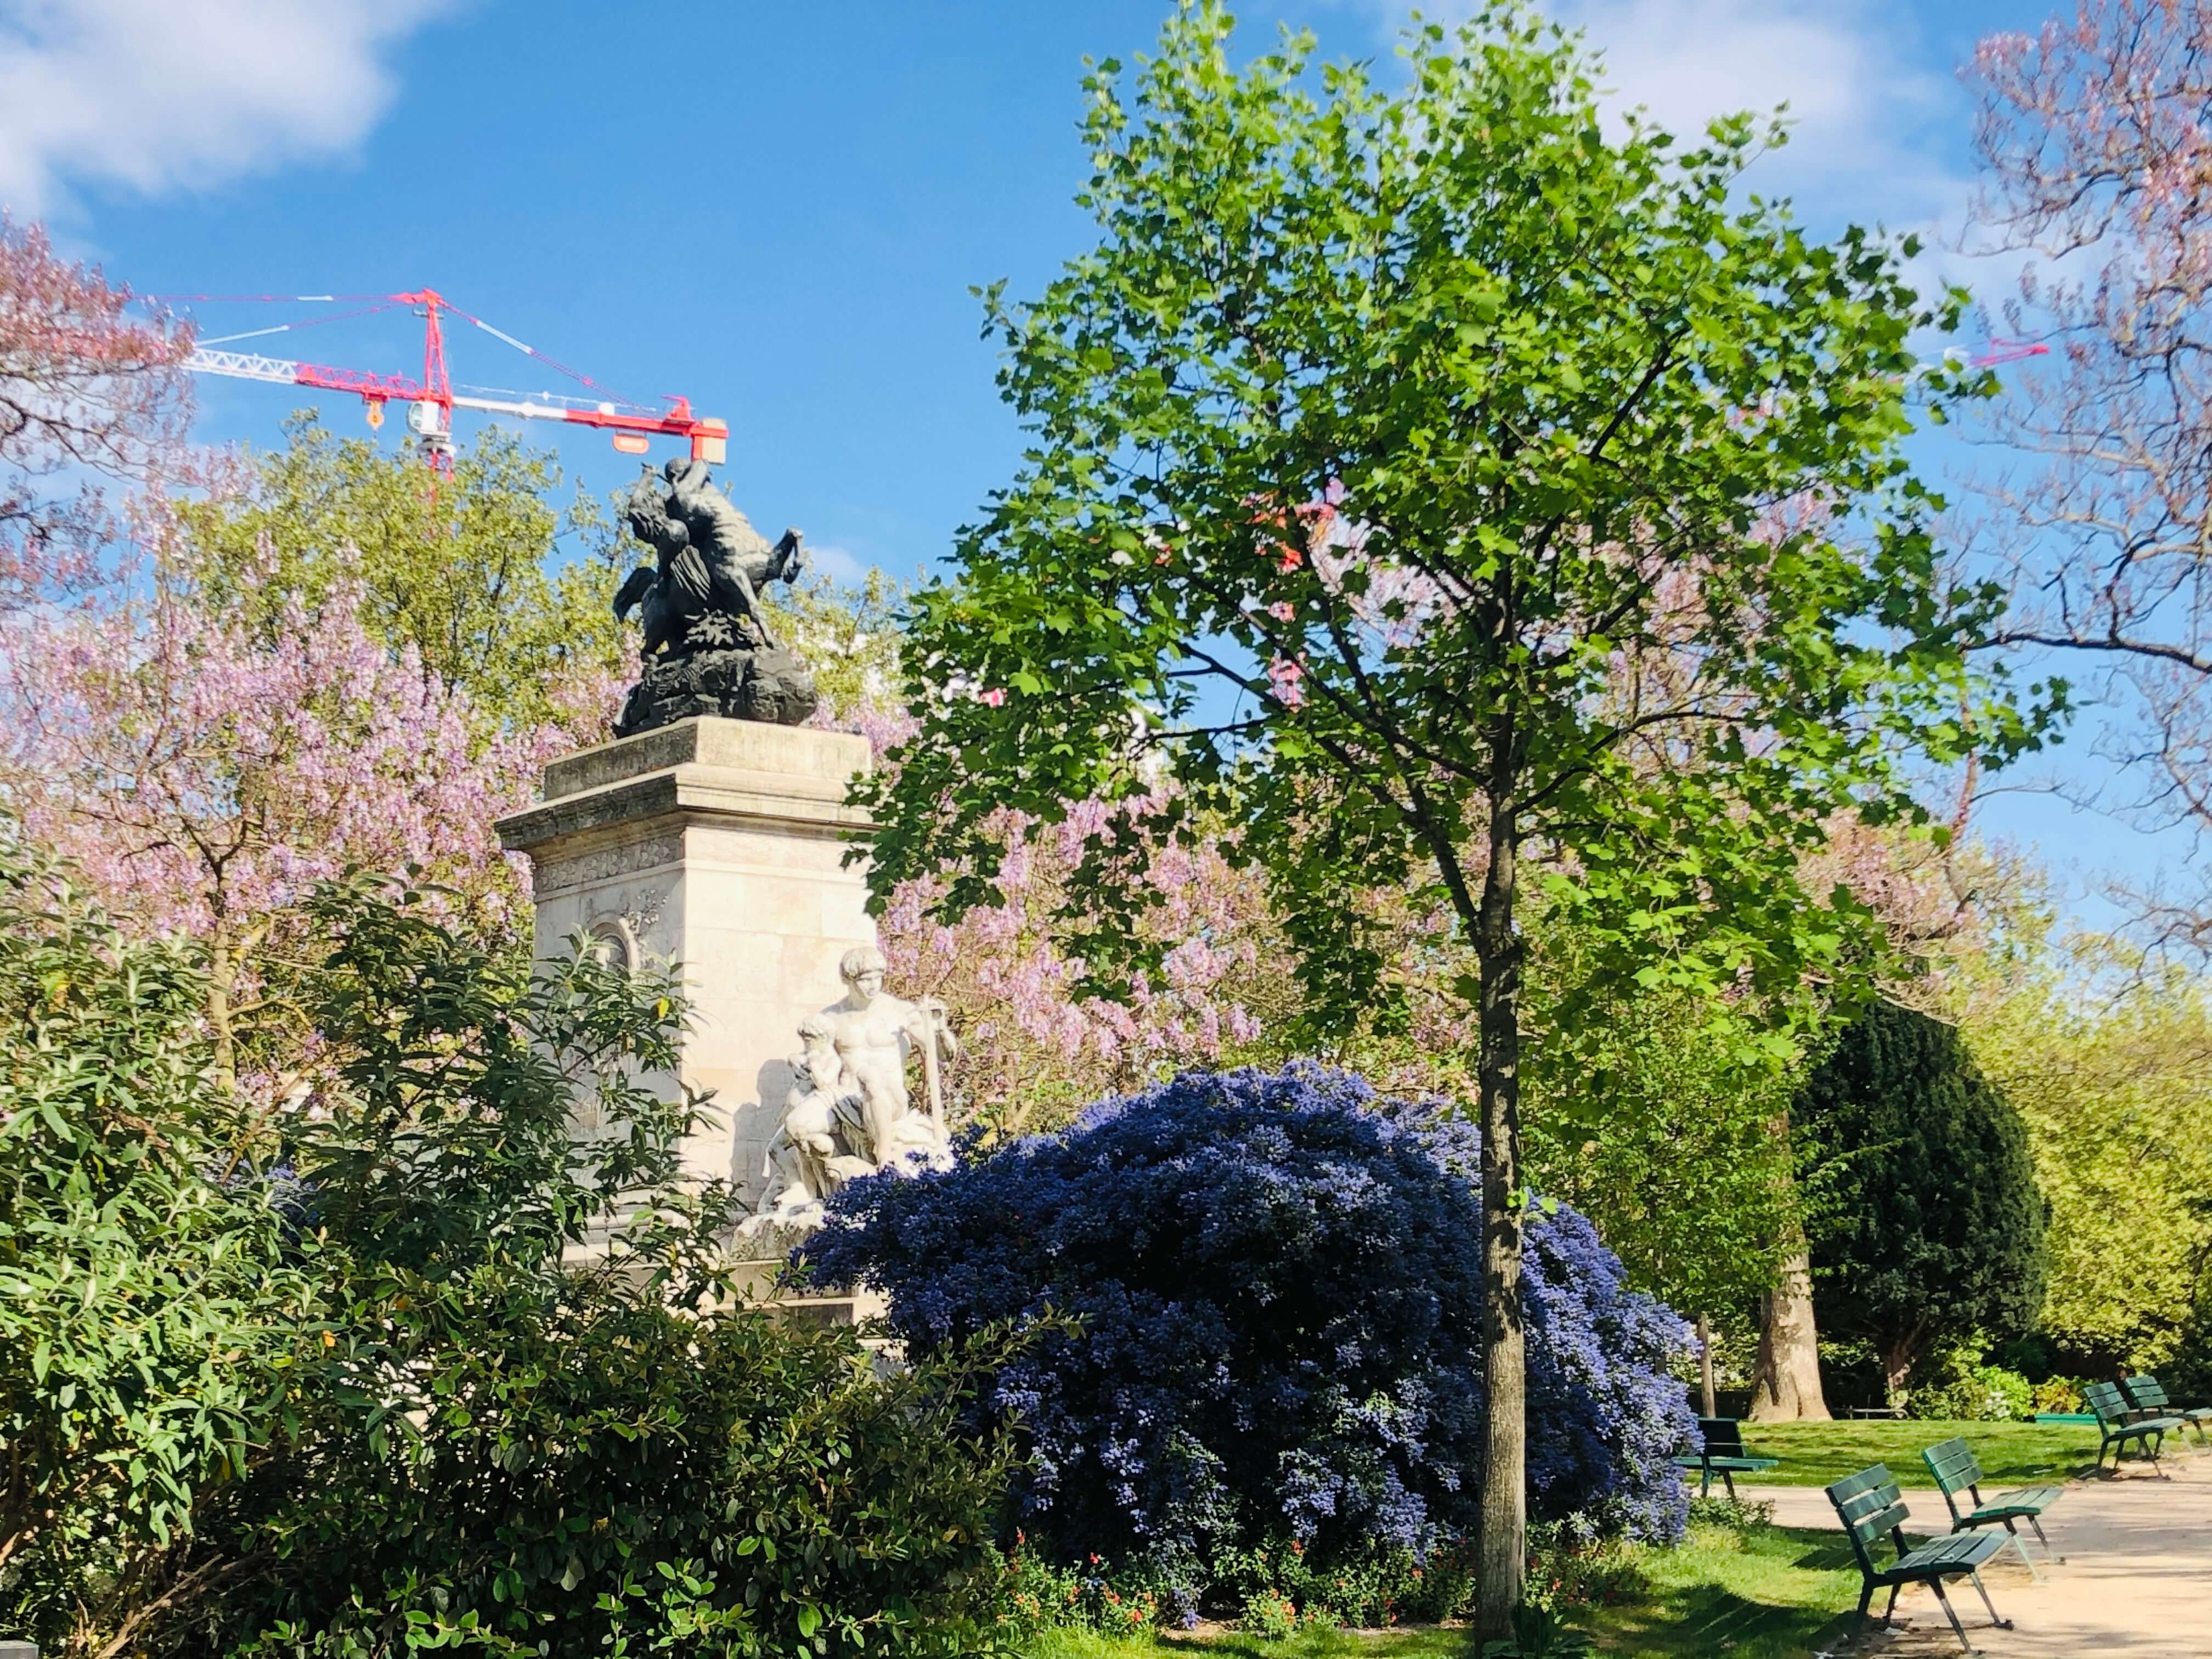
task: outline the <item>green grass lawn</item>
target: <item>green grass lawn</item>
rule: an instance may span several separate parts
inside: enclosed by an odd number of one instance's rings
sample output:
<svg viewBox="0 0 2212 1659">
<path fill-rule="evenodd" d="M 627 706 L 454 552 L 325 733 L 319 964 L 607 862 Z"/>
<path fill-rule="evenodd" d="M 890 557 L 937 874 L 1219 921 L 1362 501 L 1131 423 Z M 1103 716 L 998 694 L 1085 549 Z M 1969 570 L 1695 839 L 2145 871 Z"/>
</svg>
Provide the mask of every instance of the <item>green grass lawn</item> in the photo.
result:
<svg viewBox="0 0 2212 1659">
<path fill-rule="evenodd" d="M 1572 1622 L 1593 1634 L 1608 1659 L 1680 1659 L 1726 1653 L 1733 1659 L 1800 1659 L 1844 1630 L 1860 1582 L 1839 1534 L 1761 1527 L 1744 1532 L 1701 1526 L 1676 1550 L 1632 1547 L 1625 1553 L 1634 1573 L 1609 1604 L 1578 1609 Z M 1028 1651 L 1028 1659 L 1465 1659 L 1471 1645 L 1466 1631 L 1445 1626 L 1363 1633 L 1310 1626 L 1288 1640 L 1267 1643 L 1234 1632 L 1117 1639 L 1073 1631 L 1047 1632 Z"/>
<path fill-rule="evenodd" d="M 1640 1591 L 1580 1613 L 1573 1622 L 1596 1636 L 1601 1653 L 1638 1659 L 1728 1654 L 1734 1659 L 1800 1659 L 1845 1632 L 1860 1589 L 1860 1577 L 1842 1533 L 1764 1527 L 1742 1532 L 1698 1526 L 1678 1549 L 1639 1549 L 1635 1554 L 1644 1582 Z"/>
<path fill-rule="evenodd" d="M 1698 1527 L 1678 1549 L 1627 1547 L 1627 1584 L 1608 1602 L 1577 1609 L 1572 1622 L 1594 1635 L 1607 1659 L 1681 1659 L 1726 1653 L 1732 1659 L 1801 1659 L 1846 1633 L 1860 1582 L 1841 1529 Z M 1955 1435 L 1972 1444 L 1994 1486 L 2062 1479 L 2087 1469 L 2096 1450 L 2096 1431 L 2081 1425 L 1911 1421 L 1745 1425 L 1750 1448 L 1783 1461 L 1759 1481 L 1799 1486 L 1822 1486 L 1881 1461 L 1908 1486 L 1929 1484 L 1920 1449 Z M 1289 1640 L 1266 1643 L 1231 1631 L 1120 1640 L 1070 1630 L 1047 1632 L 1029 1650 L 1028 1659 L 1468 1659 L 1469 1638 L 1458 1628 L 1423 1627 L 1376 1633 L 1309 1628 Z"/>
<path fill-rule="evenodd" d="M 1864 1420 L 1775 1425 L 1744 1424 L 1746 1444 L 1753 1453 L 1781 1458 L 1779 1468 L 1742 1480 L 1767 1484 L 1825 1486 L 1876 1462 L 1886 1463 L 1902 1486 L 1932 1486 L 1921 1449 L 1954 1436 L 1965 1437 L 1994 1484 L 2008 1485 L 2064 1479 L 2088 1469 L 2099 1443 L 2094 1426 L 2014 1423 Z"/>
</svg>

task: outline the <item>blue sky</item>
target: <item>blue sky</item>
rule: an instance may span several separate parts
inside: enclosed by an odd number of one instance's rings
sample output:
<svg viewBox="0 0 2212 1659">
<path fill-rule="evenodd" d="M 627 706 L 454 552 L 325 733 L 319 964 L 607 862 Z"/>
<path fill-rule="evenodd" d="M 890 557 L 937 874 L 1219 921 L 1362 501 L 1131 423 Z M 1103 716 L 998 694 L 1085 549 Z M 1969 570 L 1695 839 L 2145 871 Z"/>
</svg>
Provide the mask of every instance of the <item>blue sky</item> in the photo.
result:
<svg viewBox="0 0 2212 1659">
<path fill-rule="evenodd" d="M 763 526 L 801 525 L 833 571 L 874 564 L 906 575 L 931 562 L 1014 462 L 1019 435 L 997 402 L 970 285 L 1005 277 L 1016 295 L 1034 291 L 1089 235 L 1070 199 L 1085 169 L 1074 132 L 1083 56 L 1132 55 L 1153 38 L 1168 0 L 848 0 L 844 3 L 591 3 L 557 0 L 0 0 L 0 201 L 145 293 L 366 293 L 434 286 L 484 319 L 635 397 L 680 392 L 732 425 L 732 492 Z M 1954 72 L 1981 33 L 2039 25 L 2050 3 L 1877 0 L 1561 0 L 1555 9 L 1607 50 L 1619 92 L 1682 128 L 1722 109 L 1791 102 L 1799 134 L 1762 181 L 1820 226 L 1851 217 L 1935 230 L 1957 224 L 1971 187 L 1970 100 Z M 2035 842 L 2061 872 L 2151 861 L 2160 848 L 2039 795 L 1992 800 L 1984 826 Z M 1255 38 L 1280 19 L 1314 27 L 1329 55 L 1387 58 L 1403 9 L 1379 0 L 1281 0 L 1239 9 Z M 417 326 L 394 314 L 250 343 L 277 356 L 394 371 L 420 365 Z M 270 444 L 298 392 L 212 380 L 202 383 L 201 435 Z M 455 379 L 530 391 L 562 389 L 542 371 L 471 331 L 453 348 Z M 601 438 L 533 427 L 593 489 L 611 488 L 635 470 Z M 204 307 L 198 315 L 210 335 L 313 316 L 305 307 Z M 328 404 L 332 426 L 357 430 L 358 404 Z"/>
</svg>

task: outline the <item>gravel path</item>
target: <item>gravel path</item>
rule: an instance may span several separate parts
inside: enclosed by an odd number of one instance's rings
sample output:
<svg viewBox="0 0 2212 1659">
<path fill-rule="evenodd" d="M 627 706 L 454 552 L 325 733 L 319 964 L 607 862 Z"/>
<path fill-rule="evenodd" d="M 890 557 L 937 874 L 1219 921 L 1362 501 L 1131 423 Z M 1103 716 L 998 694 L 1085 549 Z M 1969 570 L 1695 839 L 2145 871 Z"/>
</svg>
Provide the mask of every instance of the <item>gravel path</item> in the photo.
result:
<svg viewBox="0 0 2212 1659">
<path fill-rule="evenodd" d="M 1946 1587 L 1972 1643 L 1989 1659 L 2083 1659 L 2091 1655 L 2122 1659 L 2212 1659 L 2212 1455 L 2170 1449 L 2165 1463 L 2172 1478 L 2162 1480 L 2131 1460 L 2119 1477 L 2076 1481 L 2042 1521 L 2062 1563 L 2046 1565 L 2031 1538 L 2043 1582 L 2034 1582 L 2009 1550 L 1984 1568 L 1982 1576 L 1999 1614 L 2013 1621 L 2013 1630 L 1993 1629 L 1970 1580 Z M 1915 1587 L 1902 1593 L 1892 1634 L 1854 1640 L 1837 1653 L 1903 1659 L 1961 1652 L 1955 1637 L 1930 1591 Z M 1838 1528 L 1832 1509 L 1820 1488 L 1741 1487 L 1745 1499 L 1774 1503 L 1778 1523 L 1795 1527 Z M 1903 1495 L 1923 1533 L 1939 1532 L 1948 1522 L 1940 1493 L 1906 1487 Z M 1873 1603 L 1878 1615 L 1886 1590 Z"/>
</svg>

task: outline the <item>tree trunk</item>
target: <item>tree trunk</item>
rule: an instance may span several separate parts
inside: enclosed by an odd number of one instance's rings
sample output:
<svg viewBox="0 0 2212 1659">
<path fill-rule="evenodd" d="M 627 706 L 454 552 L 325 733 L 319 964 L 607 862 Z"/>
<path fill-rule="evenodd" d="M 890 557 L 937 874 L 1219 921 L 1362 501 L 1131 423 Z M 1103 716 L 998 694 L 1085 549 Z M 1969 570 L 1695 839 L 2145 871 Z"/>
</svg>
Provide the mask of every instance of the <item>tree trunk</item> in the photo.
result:
<svg viewBox="0 0 2212 1659">
<path fill-rule="evenodd" d="M 1829 1420 L 1832 1416 L 1825 1403 L 1818 1365 L 1817 1335 L 1811 1293 L 1809 1255 L 1801 1237 L 1785 1261 L 1779 1285 L 1762 1297 L 1759 1346 L 1749 1417 L 1753 1421 Z"/>
<path fill-rule="evenodd" d="M 205 1006 L 213 1042 L 213 1067 L 216 1084 L 227 1091 L 235 1085 L 235 1040 L 232 1012 L 237 975 L 237 960 L 228 929 L 219 911 L 209 939 L 209 964 Z"/>
<path fill-rule="evenodd" d="M 1488 838 L 1488 860 L 1475 937 L 1480 976 L 1480 1066 L 1486 1420 L 1474 1615 L 1476 1644 L 1511 1638 L 1526 1571 L 1526 1376 L 1521 1285 L 1525 1194 L 1522 1184 L 1518 1086 L 1518 997 L 1522 958 L 1514 925 L 1518 828 L 1510 803 L 1493 794 Z"/>
<path fill-rule="evenodd" d="M 1700 1313 L 1696 1320 L 1696 1338 L 1699 1354 L 1701 1401 L 1701 1414 L 1707 1418 L 1717 1418 L 1717 1397 L 1711 1326 L 1707 1316 Z"/>
<path fill-rule="evenodd" d="M 1893 1407 L 1900 1407 L 1904 1402 L 1911 1375 L 1922 1357 L 1926 1346 L 1917 1331 L 1879 1348 L 1878 1356 L 1884 1372 L 1885 1403 Z"/>
</svg>

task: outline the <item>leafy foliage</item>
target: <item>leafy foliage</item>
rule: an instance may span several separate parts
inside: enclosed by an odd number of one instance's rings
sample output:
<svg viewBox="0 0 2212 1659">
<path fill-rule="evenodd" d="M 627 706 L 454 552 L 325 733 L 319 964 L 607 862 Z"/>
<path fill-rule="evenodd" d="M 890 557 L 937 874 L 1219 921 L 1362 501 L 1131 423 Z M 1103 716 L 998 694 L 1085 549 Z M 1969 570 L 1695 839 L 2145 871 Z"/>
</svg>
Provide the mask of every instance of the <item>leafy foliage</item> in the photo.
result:
<svg viewBox="0 0 2212 1659">
<path fill-rule="evenodd" d="M 584 952 L 535 981 L 412 906 L 335 889 L 322 900 L 340 944 L 327 968 L 324 1038 L 345 1057 L 322 1111 L 298 1132 L 300 1168 L 313 1194 L 314 1249 L 340 1332 L 332 1382 L 295 1457 L 294 1487 L 257 1536 L 278 1563 L 256 1612 L 262 1653 L 354 1655 L 468 1642 L 497 1653 L 952 1653 L 991 1644 L 1000 1579 L 988 1529 L 1006 1458 L 995 1436 L 943 1443 L 973 1358 L 962 1350 L 886 1381 L 848 1332 L 794 1330 L 742 1306 L 718 1239 L 732 1216 L 726 1187 L 682 1183 L 678 1147 L 702 1117 L 698 1100 L 665 1101 L 639 1079 L 672 1066 L 678 1006 L 672 981 L 607 967 Z M 578 1090 L 595 1103 L 580 1142 L 573 1115 Z"/>
<path fill-rule="evenodd" d="M 1981 1363 L 1972 1352 L 1945 1357 L 1943 1362 L 1924 1367 L 1933 1374 L 1912 1387 L 1905 1403 L 1907 1416 L 1931 1420 L 2014 1421 L 2032 1419 L 2036 1409 L 2036 1389 L 2023 1375 L 2001 1365 Z"/>
<path fill-rule="evenodd" d="M 11 1457 L 1 1516 L 10 1620 L 58 1655 L 227 1653 L 377 1659 L 441 1647 L 508 1656 L 968 1654 L 1001 1644 L 1004 1573 L 990 1529 L 1006 1484 L 1007 1443 L 969 1421 L 975 1369 L 1006 1358 L 993 1337 L 885 1377 L 850 1333 L 796 1328 L 743 1307 L 719 1242 L 730 1194 L 678 1183 L 678 1147 L 702 1104 L 663 1098 L 640 1079 L 669 1064 L 681 1010 L 672 981 L 578 957 L 538 976 L 452 929 L 425 899 L 364 879 L 320 891 L 317 922 L 333 945 L 309 981 L 326 1085 L 273 1122 L 213 1082 L 192 951 L 116 933 L 46 868 L 7 853 L 0 979 L 9 1060 L 0 1077 L 1 1389 Z"/>
<path fill-rule="evenodd" d="M 0 1437 L 7 1449 L 0 1494 L 0 1622 L 62 1654 L 140 1628 L 147 1605 L 179 1584 L 237 1579 L 242 1563 L 207 1548 L 196 1535 L 295 1409 L 301 1367 L 315 1354 L 316 1286 L 285 1248 L 284 1226 L 244 1160 L 246 1115 L 207 1084 L 200 971 L 189 948 L 119 932 L 50 860 L 25 853 L 11 830 L 0 830 Z"/>
<path fill-rule="evenodd" d="M 1939 416 L 1972 377 L 1920 371 L 1912 331 L 1956 320 L 1962 294 L 1924 307 L 1902 278 L 1900 247 L 1854 229 L 1822 246 L 1740 179 L 1767 133 L 1735 118 L 1682 148 L 1634 115 L 1604 119 L 1579 45 L 1511 4 L 1412 35 L 1401 90 L 1352 65 L 1314 71 L 1307 38 L 1233 63 L 1227 12 L 1210 0 L 1182 7 L 1128 90 L 1110 62 L 1087 80 L 1088 208 L 1100 240 L 1025 307 L 989 292 L 987 317 L 1006 347 L 1001 389 L 1033 434 L 1019 471 L 960 539 L 951 574 L 916 595 L 908 673 L 917 732 L 877 791 L 876 894 L 942 872 L 945 915 L 991 904 L 1009 809 L 1042 837 L 1091 800 L 1117 813 L 1086 836 L 1062 927 L 1103 988 L 1164 951 L 1141 925 L 1149 851 L 1216 826 L 1261 870 L 1302 972 L 1309 1025 L 1336 1033 L 1412 1018 L 1364 898 L 1411 889 L 1450 920 L 1449 994 L 1481 1028 L 1471 1075 L 1481 1105 L 1492 1300 L 1486 1338 L 1494 1468 L 1523 1458 L 1517 1273 L 1525 1189 L 1518 1140 L 1523 876 L 1586 933 L 1593 993 L 1627 982 L 1711 994 L 1743 984 L 1779 1008 L 1811 969 L 1848 974 L 1872 930 L 1849 896 L 1805 891 L 1798 866 L 1835 812 L 1917 819 L 1901 757 L 2003 760 L 2036 738 L 2036 723 L 1969 664 L 1998 599 L 1941 574 L 1929 499 L 1900 453 L 1916 396 Z M 1486 1636 L 1519 1597 L 1522 1483 L 1503 1480 L 1483 1533 Z"/>
<path fill-rule="evenodd" d="M 1808 1079 L 1792 1111 L 1818 1189 L 1808 1225 L 1820 1328 L 1830 1336 L 1862 1336 L 1875 1344 L 1893 1394 L 1931 1348 L 1984 1331 L 2002 1335 L 2026 1328 L 2042 1306 L 2046 1262 L 2044 1212 L 2023 1121 L 2010 1103 L 1980 1073 L 1956 1027 L 1886 1002 L 1875 1002 L 1840 1034 L 1835 1048 Z"/>
<path fill-rule="evenodd" d="M 1528 1161 L 1532 1184 L 1588 1215 L 1626 1268 L 1632 1283 L 1674 1307 L 1718 1316 L 1747 1308 L 1773 1285 L 1796 1213 L 1785 1113 L 1802 1070 L 1797 1046 L 1735 1000 L 1663 988 L 1586 998 L 1573 981 L 1572 929 L 1540 927 L 1531 959 L 1528 1004 L 1538 1037 L 1528 1063 Z M 1562 1007 L 1576 1010 L 1571 1020 L 1553 1017 Z"/>
<path fill-rule="evenodd" d="M 2198 1302 L 2212 1291 L 2212 1005 L 2197 978 L 2174 970 L 2145 970 L 2140 955 L 2108 939 L 2076 940 L 2070 950 L 2052 950 L 2038 933 L 1986 967 L 1989 993 L 1967 999 L 1963 1028 L 1980 1066 L 2018 1107 L 2027 1125 L 2039 1188 L 2050 1206 L 2048 1291 L 2038 1327 L 2075 1367 L 2096 1374 L 2167 1367 L 2180 1356 Z"/>
<path fill-rule="evenodd" d="M 451 477 L 433 481 L 412 452 L 332 435 L 309 413 L 289 421 L 283 450 L 249 455 L 249 487 L 176 507 L 210 609 L 239 617 L 265 639 L 289 629 L 293 605 L 314 617 L 341 590 L 357 589 L 362 623 L 388 651 L 410 653 L 440 684 L 464 691 L 493 729 L 537 726 L 561 714 L 550 696 L 564 681 L 611 674 L 627 665 L 621 629 L 610 611 L 616 584 L 612 536 L 604 508 L 580 489 L 565 512 L 547 499 L 563 480 L 552 453 L 533 449 L 495 425 L 458 449 Z M 578 545 L 554 571 L 546 568 L 564 536 Z"/>
<path fill-rule="evenodd" d="M 1064 1133 L 1018 1141 L 942 1175 L 857 1182 L 841 1192 L 805 1259 L 819 1276 L 879 1286 L 910 1354 L 927 1357 L 995 1325 L 1058 1310 L 1083 1321 L 1080 1337 L 1051 1336 L 997 1374 L 990 1406 L 1018 1410 L 1036 1461 L 1017 1486 L 1024 1524 L 1048 1532 L 1060 1559 L 1098 1557 L 1153 1571 L 1189 1606 L 1219 1580 L 1240 1577 L 1236 1555 L 1289 1536 L 1316 1574 L 1400 1551 L 1424 1556 L 1462 1539 L 1474 1526 L 1483 1441 L 1480 1206 L 1471 1183 L 1474 1133 L 1428 1109 L 1382 1099 L 1352 1075 L 1297 1064 L 1277 1073 L 1187 1073 L 1168 1085 L 1096 1106 Z M 1525 1281 L 1533 1414 L 1543 1425 L 1529 1474 L 1536 1512 L 1662 1537 L 1680 1531 L 1682 1486 L 1666 1460 L 1690 1426 L 1680 1386 L 1665 1371 L 1685 1340 L 1679 1320 L 1624 1285 L 1622 1268 L 1583 1218 L 1564 1207 L 1535 1221 Z"/>
</svg>

